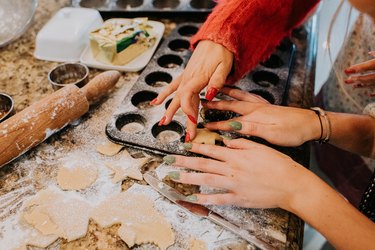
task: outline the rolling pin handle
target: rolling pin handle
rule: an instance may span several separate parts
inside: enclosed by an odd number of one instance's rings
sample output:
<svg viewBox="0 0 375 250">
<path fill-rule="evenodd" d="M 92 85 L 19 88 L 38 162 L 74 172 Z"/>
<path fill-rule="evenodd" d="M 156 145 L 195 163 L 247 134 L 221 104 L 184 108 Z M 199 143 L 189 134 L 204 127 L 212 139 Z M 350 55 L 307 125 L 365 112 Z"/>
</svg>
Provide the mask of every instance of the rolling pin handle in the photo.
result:
<svg viewBox="0 0 375 250">
<path fill-rule="evenodd" d="M 107 71 L 100 74 L 95 77 L 90 81 L 85 86 L 81 88 L 82 93 L 83 92 L 87 99 L 90 103 L 103 96 L 111 89 L 114 87 L 114 86 L 118 81 L 121 75 L 118 71 L 112 70 L 111 71 Z"/>
</svg>

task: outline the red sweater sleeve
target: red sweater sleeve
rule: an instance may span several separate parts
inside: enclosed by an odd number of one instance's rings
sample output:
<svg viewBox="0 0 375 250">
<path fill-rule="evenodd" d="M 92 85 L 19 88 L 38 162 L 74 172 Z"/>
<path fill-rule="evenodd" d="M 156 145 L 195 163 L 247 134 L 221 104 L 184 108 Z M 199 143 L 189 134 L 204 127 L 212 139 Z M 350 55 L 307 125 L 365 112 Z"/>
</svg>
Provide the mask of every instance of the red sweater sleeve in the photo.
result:
<svg viewBox="0 0 375 250">
<path fill-rule="evenodd" d="M 207 19 L 198 32 L 191 40 L 191 44 L 193 47 L 201 40 L 210 40 L 222 45 L 234 54 L 234 73 L 228 78 L 228 83 L 233 83 L 255 67 L 259 62 L 268 58 L 275 48 L 285 36 L 287 36 L 294 27 L 300 24 L 307 15 L 320 0 L 221 0 Z"/>
</svg>

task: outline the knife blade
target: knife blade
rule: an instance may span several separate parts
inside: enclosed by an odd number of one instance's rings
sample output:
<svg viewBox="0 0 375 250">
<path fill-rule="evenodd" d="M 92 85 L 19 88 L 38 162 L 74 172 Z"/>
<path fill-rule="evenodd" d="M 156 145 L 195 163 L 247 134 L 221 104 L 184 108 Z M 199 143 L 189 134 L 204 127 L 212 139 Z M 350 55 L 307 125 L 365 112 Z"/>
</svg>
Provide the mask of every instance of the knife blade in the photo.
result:
<svg viewBox="0 0 375 250">
<path fill-rule="evenodd" d="M 247 231 L 233 224 L 218 214 L 214 212 L 202 205 L 188 202 L 186 201 L 186 197 L 176 190 L 160 180 L 154 177 L 154 171 L 149 171 L 143 175 L 144 179 L 148 184 L 162 195 L 167 198 L 174 203 L 182 208 L 199 217 L 206 218 L 230 231 L 239 236 L 250 243 L 261 249 L 275 249 L 273 246 L 251 234 Z"/>
</svg>

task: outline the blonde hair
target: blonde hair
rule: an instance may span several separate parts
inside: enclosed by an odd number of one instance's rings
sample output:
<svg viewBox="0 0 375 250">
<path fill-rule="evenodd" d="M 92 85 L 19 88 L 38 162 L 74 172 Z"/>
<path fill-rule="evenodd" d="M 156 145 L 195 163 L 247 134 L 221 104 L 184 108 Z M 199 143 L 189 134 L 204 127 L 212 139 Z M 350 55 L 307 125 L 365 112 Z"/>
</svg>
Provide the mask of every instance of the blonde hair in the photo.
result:
<svg viewBox="0 0 375 250">
<path fill-rule="evenodd" d="M 356 101 L 354 99 L 348 92 L 344 82 L 344 77 L 342 73 L 346 67 L 347 66 L 343 64 L 345 63 L 338 60 L 334 61 L 332 56 L 331 45 L 331 38 L 334 25 L 336 23 L 338 16 L 342 10 L 345 0 L 341 0 L 339 5 L 334 14 L 330 23 L 326 41 L 329 59 L 331 64 L 332 70 L 333 70 L 340 88 L 345 96 L 361 113 L 363 109 L 365 108 Z M 345 39 L 343 44 L 345 44 L 347 41 L 350 26 L 350 22 L 352 15 L 353 9 L 354 8 L 350 7 L 348 13 L 346 28 L 345 35 Z"/>
</svg>

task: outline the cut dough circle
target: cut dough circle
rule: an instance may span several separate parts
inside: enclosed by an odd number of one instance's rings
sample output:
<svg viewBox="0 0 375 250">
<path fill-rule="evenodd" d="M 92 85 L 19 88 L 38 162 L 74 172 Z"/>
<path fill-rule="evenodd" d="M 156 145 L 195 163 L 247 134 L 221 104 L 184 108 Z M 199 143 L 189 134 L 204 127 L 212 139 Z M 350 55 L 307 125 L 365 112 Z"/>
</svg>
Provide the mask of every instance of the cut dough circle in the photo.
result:
<svg viewBox="0 0 375 250">
<path fill-rule="evenodd" d="M 93 184 L 96 180 L 98 176 L 98 172 L 97 167 L 89 165 L 75 165 L 78 163 L 74 163 L 76 164 L 68 167 L 66 166 L 61 166 L 58 171 L 57 176 L 57 182 L 60 187 L 64 190 L 81 190 L 86 188 Z"/>
<path fill-rule="evenodd" d="M 123 147 L 122 145 L 116 144 L 109 141 L 105 143 L 101 145 L 100 144 L 97 148 L 97 151 L 102 154 L 108 156 L 113 156 L 120 152 Z"/>
</svg>

